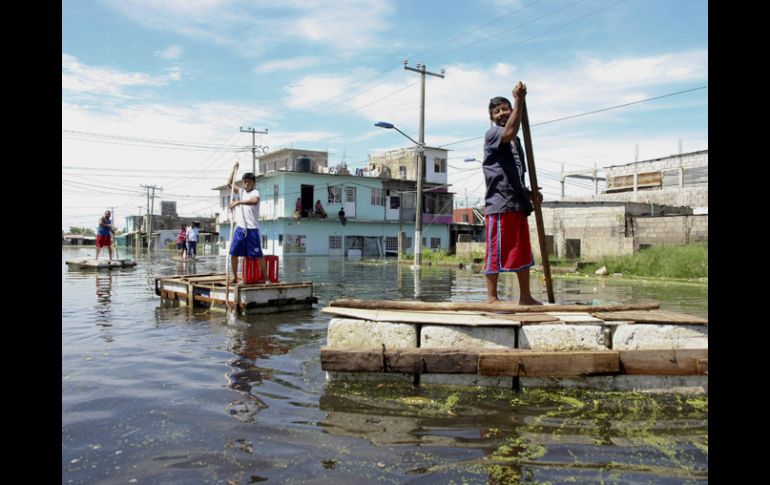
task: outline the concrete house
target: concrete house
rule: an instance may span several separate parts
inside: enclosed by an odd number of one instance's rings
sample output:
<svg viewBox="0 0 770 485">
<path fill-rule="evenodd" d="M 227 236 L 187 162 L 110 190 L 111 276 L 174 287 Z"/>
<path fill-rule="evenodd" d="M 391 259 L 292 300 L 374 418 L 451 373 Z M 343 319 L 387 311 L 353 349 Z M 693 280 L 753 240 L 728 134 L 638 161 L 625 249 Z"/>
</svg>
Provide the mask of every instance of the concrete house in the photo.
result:
<svg viewBox="0 0 770 485">
<path fill-rule="evenodd" d="M 626 164 L 606 167 L 606 186 L 604 191 L 588 197 L 577 197 L 543 203 L 543 219 L 549 253 L 570 259 L 580 257 L 594 259 L 607 255 L 621 255 L 630 254 L 654 245 L 677 245 L 708 241 L 708 150 L 704 150 Z M 531 220 L 530 232 L 534 253 L 539 257 L 536 226 Z"/>
<path fill-rule="evenodd" d="M 397 256 L 399 227 L 405 234 L 404 253 L 411 253 L 414 249 L 414 233 L 416 180 L 407 178 L 392 178 L 387 170 L 379 169 L 376 162 L 351 174 L 344 165 L 328 168 L 325 156 L 317 156 L 313 160 L 309 155 L 317 152 L 284 149 L 278 151 L 279 157 L 265 156 L 271 165 L 264 164 L 262 157 L 255 187 L 260 193 L 260 223 L 263 252 L 281 257 L 295 254 L 364 257 Z M 427 172 L 423 189 L 422 242 L 425 247 L 437 249 L 449 248 L 449 227 L 452 217 L 452 195 L 446 189 L 446 150 L 437 150 L 437 154 L 443 151 L 443 172 Z M 221 210 L 216 220 L 223 254 L 229 245 L 230 229 L 227 206 L 230 199 L 230 190 L 224 185 L 213 189 L 219 191 Z M 319 199 L 327 215 L 326 219 L 315 217 L 313 209 Z M 298 199 L 302 208 L 299 218 L 295 218 L 295 207 Z M 343 225 L 337 215 L 343 208 L 347 222 Z M 426 158 L 426 165 L 435 164 L 434 157 Z"/>
</svg>

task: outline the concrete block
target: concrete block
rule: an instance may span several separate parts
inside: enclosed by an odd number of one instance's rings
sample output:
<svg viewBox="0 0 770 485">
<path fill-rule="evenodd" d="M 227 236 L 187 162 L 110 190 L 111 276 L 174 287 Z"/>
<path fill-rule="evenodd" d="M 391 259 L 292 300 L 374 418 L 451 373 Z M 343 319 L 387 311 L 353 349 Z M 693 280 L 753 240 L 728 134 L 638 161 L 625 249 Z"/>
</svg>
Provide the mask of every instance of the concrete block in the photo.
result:
<svg viewBox="0 0 770 485">
<path fill-rule="evenodd" d="M 656 376 L 634 375 L 619 375 L 613 377 L 613 389 L 617 391 L 624 391 L 650 393 L 702 394 L 708 394 L 708 376 Z"/>
<path fill-rule="evenodd" d="M 411 374 L 393 373 L 380 373 L 358 372 L 326 372 L 326 382 L 362 381 L 367 382 L 413 382 L 413 377 Z"/>
<path fill-rule="evenodd" d="M 708 348 L 708 327 L 704 325 L 675 325 L 653 324 L 632 324 L 613 327 L 611 338 L 611 345 L 614 350 L 660 349 Z"/>
<path fill-rule="evenodd" d="M 493 349 L 511 349 L 516 348 L 516 327 L 464 327 L 458 326 L 424 325 L 421 330 L 420 341 L 420 348 L 447 348 L 470 349 L 476 348 Z M 421 376 L 420 384 L 438 384 L 512 388 L 512 378 L 456 374 L 426 374 Z"/>
<path fill-rule="evenodd" d="M 618 376 L 600 376 L 565 378 L 527 377 L 520 377 L 520 385 L 522 389 L 537 388 L 572 388 L 589 389 L 603 391 L 620 391 L 652 393 L 699 394 L 708 394 L 708 376 L 653 376 L 631 375 L 620 375 Z"/>
<path fill-rule="evenodd" d="M 498 377 L 474 375 L 470 374 L 423 374 L 420 378 L 420 385 L 426 384 L 431 385 L 473 386 L 494 387 L 507 389 L 511 389 L 513 385 L 513 378 L 509 376 Z"/>
<path fill-rule="evenodd" d="M 613 376 L 596 376 L 594 377 L 582 377 L 566 378 L 544 377 L 520 377 L 519 383 L 522 389 L 539 388 L 569 388 L 590 389 L 604 391 L 613 391 Z"/>
<path fill-rule="evenodd" d="M 377 322 L 346 318 L 334 318 L 329 322 L 327 334 L 327 346 L 341 349 L 351 349 L 380 348 L 383 343 L 388 349 L 397 348 L 413 348 L 417 346 L 417 333 L 414 325 L 401 323 Z M 412 382 L 413 378 L 412 374 L 352 372 L 326 372 L 326 381 L 397 381 Z"/>
<path fill-rule="evenodd" d="M 526 325 L 519 328 L 518 348 L 545 351 L 590 350 L 606 350 L 610 341 L 608 329 L 601 325 L 561 324 L 555 325 L 546 324 L 542 325 Z"/>
<path fill-rule="evenodd" d="M 397 348 L 412 348 L 417 347 L 417 334 L 415 325 L 402 323 L 376 322 L 364 320 L 344 318 L 334 318 L 329 322 L 327 334 L 327 346 L 339 349 L 355 349 L 380 348 L 383 343 L 388 349 Z"/>
<path fill-rule="evenodd" d="M 420 338 L 420 348 L 452 348 L 469 349 L 473 348 L 496 349 L 511 349 L 516 348 L 516 336 L 515 327 L 477 327 L 430 325 L 423 325 Z"/>
</svg>

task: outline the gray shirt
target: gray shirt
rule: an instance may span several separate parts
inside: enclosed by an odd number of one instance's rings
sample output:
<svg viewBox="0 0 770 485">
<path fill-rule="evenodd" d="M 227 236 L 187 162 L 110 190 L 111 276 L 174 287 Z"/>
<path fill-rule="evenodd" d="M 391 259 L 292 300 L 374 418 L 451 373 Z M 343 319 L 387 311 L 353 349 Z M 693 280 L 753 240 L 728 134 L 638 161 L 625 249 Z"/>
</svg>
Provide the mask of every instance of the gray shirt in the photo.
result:
<svg viewBox="0 0 770 485">
<path fill-rule="evenodd" d="M 486 183 L 485 205 L 487 214 L 517 211 L 525 211 L 528 215 L 535 209 L 528 198 L 529 192 L 524 181 L 524 174 L 526 170 L 523 148 L 518 137 L 514 138 L 516 142 L 502 143 L 503 127 L 495 125 L 486 132 L 484 147 L 484 159 L 482 167 Z"/>
</svg>

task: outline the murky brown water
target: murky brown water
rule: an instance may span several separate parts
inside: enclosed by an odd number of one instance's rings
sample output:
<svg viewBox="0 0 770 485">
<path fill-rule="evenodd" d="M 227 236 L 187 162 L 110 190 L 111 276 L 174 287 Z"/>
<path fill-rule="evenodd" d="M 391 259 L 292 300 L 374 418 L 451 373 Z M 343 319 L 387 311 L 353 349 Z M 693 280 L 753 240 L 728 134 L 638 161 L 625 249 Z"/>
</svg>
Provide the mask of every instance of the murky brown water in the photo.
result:
<svg viewBox="0 0 770 485">
<path fill-rule="evenodd" d="M 412 270 L 393 264 L 375 265 L 322 257 L 290 258 L 281 261 L 282 280 L 314 280 L 319 303 L 314 310 L 265 316 L 239 316 L 235 325 L 227 325 L 224 313 L 161 307 L 153 291 L 153 276 L 224 271 L 224 258 L 209 257 L 189 267 L 169 260 L 171 253 L 139 257 L 137 268 L 99 272 L 67 269 L 64 259 L 93 256 L 93 249 L 62 248 L 62 483 L 102 484 L 149 483 L 159 484 L 288 482 L 297 483 L 695 483 L 708 481 L 708 398 L 576 391 L 547 392 L 376 384 L 326 384 L 319 360 L 319 347 L 324 344 L 328 316 L 317 311 L 331 299 L 342 298 L 414 299 L 416 288 L 422 300 L 481 301 L 485 295 L 483 275 L 447 268 L 424 269 L 416 287 Z M 556 280 L 557 302 L 661 302 L 661 308 L 707 317 L 707 287 L 698 285 L 661 285 L 613 280 Z M 501 279 L 501 296 L 512 299 L 515 277 Z M 539 281 L 533 281 L 533 291 L 542 292 Z"/>
</svg>

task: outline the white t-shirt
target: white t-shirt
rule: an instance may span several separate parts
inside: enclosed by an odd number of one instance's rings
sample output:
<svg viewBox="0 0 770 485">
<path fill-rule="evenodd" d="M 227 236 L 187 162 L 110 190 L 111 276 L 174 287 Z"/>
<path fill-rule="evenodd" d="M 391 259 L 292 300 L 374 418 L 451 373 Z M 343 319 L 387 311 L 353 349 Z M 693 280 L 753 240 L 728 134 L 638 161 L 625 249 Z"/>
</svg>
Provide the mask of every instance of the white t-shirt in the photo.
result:
<svg viewBox="0 0 770 485">
<path fill-rule="evenodd" d="M 260 203 L 252 205 L 246 205 L 242 204 L 237 206 L 234 210 L 235 215 L 236 225 L 248 229 L 259 229 L 259 221 Z M 239 189 L 238 195 L 240 201 L 246 201 L 253 200 L 259 197 L 259 192 L 256 188 L 249 192 L 244 189 Z"/>
<path fill-rule="evenodd" d="M 197 228 L 190 226 L 186 231 L 186 240 L 190 242 L 197 242 L 199 232 Z"/>
</svg>

